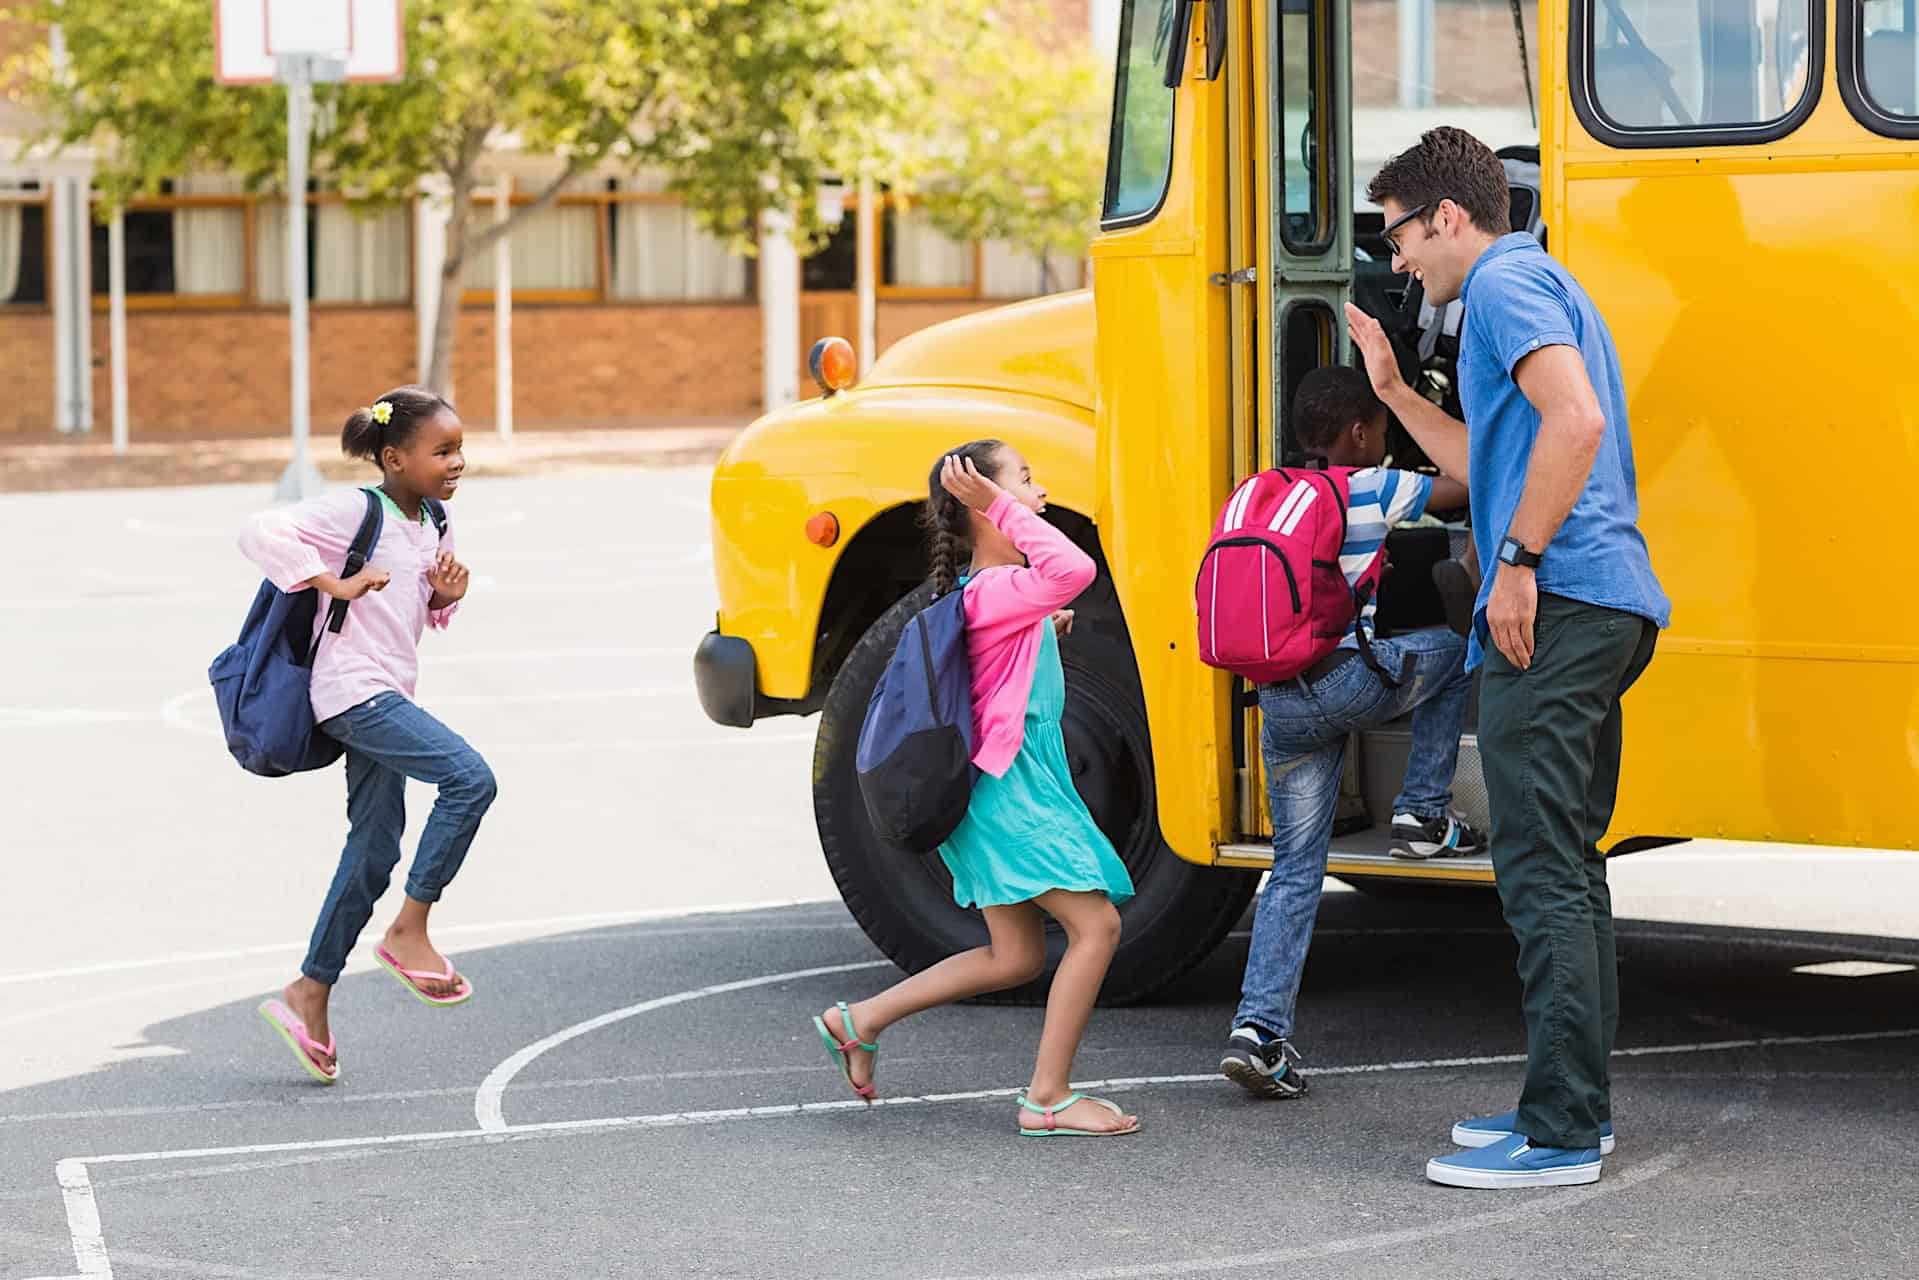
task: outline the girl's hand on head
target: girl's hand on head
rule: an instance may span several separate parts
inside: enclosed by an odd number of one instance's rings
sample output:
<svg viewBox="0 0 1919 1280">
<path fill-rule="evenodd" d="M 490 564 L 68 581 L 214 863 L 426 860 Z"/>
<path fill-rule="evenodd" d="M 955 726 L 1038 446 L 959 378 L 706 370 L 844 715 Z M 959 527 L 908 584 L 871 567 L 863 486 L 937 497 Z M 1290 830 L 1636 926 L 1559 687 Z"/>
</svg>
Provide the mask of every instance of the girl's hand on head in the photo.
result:
<svg viewBox="0 0 1919 1280">
<path fill-rule="evenodd" d="M 1005 492 L 997 483 L 981 474 L 971 459 L 949 454 L 942 465 L 941 484 L 945 490 L 969 508 L 984 513 Z"/>
<path fill-rule="evenodd" d="M 1064 637 L 1071 634 L 1074 621 L 1074 611 L 1070 609 L 1063 609 L 1055 612 L 1051 618 L 1057 637 Z"/>
<path fill-rule="evenodd" d="M 463 599 L 470 581 L 469 570 L 448 552 L 442 552 L 437 558 L 433 567 L 428 573 L 428 580 L 436 595 L 450 602 Z"/>
</svg>

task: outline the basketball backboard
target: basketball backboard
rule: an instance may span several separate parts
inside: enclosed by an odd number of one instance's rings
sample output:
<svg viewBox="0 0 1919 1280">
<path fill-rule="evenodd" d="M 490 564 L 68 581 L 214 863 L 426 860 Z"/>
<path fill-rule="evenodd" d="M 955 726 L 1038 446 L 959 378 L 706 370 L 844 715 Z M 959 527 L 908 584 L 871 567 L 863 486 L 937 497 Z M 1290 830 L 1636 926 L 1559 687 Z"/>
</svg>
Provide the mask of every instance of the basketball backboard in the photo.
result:
<svg viewBox="0 0 1919 1280">
<path fill-rule="evenodd" d="M 404 66 L 403 0 L 214 0 L 215 80 L 230 85 L 274 84 L 279 58 L 291 55 L 316 55 L 345 62 L 345 79 L 355 82 L 379 82 L 400 79 Z"/>
</svg>

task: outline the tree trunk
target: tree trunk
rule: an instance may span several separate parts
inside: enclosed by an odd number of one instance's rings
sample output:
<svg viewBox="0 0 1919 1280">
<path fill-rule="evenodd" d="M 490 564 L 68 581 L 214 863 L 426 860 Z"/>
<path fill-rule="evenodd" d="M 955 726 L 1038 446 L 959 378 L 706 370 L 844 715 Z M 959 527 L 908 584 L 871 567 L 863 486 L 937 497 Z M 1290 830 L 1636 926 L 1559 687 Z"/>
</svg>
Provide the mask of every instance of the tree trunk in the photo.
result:
<svg viewBox="0 0 1919 1280">
<path fill-rule="evenodd" d="M 433 336 L 432 352 L 427 377 L 429 387 L 452 402 L 454 398 L 452 372 L 457 340 L 457 320 L 462 301 L 464 271 L 472 212 L 472 179 L 470 173 L 453 174 L 451 203 L 447 219 L 446 250 L 440 277 Z"/>
<path fill-rule="evenodd" d="M 470 157 L 457 171 L 449 174 L 452 194 L 447 223 L 446 249 L 436 310 L 432 353 L 428 371 L 428 386 L 453 402 L 452 371 L 457 338 L 457 320 L 462 301 L 464 268 L 470 254 L 490 251 L 495 242 L 524 220 L 552 205 L 568 181 L 584 167 L 575 161 L 531 203 L 514 206 L 506 219 L 476 228 L 473 196 L 475 183 L 474 167 L 480 153 L 477 144 L 464 153 Z"/>
</svg>

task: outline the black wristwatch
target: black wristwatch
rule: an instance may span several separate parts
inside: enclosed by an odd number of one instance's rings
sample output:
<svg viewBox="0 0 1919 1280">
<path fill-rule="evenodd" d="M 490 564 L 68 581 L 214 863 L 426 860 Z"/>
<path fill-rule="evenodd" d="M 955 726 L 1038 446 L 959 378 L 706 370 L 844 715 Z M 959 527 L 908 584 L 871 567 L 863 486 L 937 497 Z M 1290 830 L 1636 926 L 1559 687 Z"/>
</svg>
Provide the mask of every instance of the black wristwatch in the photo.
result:
<svg viewBox="0 0 1919 1280">
<path fill-rule="evenodd" d="M 1542 559 L 1541 554 L 1530 551 L 1514 537 L 1508 535 L 1503 540 L 1496 555 L 1500 562 L 1518 567 L 1537 569 Z"/>
</svg>

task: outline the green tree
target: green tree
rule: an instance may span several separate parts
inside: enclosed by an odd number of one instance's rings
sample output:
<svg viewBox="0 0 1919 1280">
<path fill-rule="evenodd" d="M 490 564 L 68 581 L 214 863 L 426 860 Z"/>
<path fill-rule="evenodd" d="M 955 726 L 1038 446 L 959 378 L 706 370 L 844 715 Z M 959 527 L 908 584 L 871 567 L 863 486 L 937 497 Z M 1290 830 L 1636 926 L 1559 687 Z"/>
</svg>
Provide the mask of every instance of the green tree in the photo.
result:
<svg viewBox="0 0 1919 1280">
<path fill-rule="evenodd" d="M 896 144 L 937 98 L 933 53 L 947 40 L 966 41 L 980 22 L 981 0 L 781 0 L 406 0 L 407 67 L 397 84 L 321 86 L 315 100 L 331 127 L 313 144 L 313 174 L 368 204 L 402 199 L 436 178 L 448 187 L 447 246 L 427 383 L 444 390 L 450 379 L 462 278 L 467 262 L 553 200 L 578 173 L 603 166 L 661 169 L 704 224 L 748 246 L 763 210 L 791 208 L 803 246 L 824 233 L 810 193 L 826 175 L 878 173 L 909 180 L 915 153 Z M 284 185 L 285 103 L 283 89 L 222 87 L 214 82 L 211 5 L 205 0 L 32 0 L 6 20 L 61 25 L 69 58 L 63 75 L 42 42 L 11 68 L 25 102 L 48 122 L 49 139 L 65 145 L 93 144 L 102 156 L 97 182 L 112 204 L 195 169 L 238 172 L 254 190 Z M 559 157 L 563 172 L 502 223 L 473 201 L 485 150 L 510 138 L 524 151 Z"/>
<path fill-rule="evenodd" d="M 1058 39 L 1044 8 L 1030 0 L 1001 1 L 984 24 L 982 37 L 958 55 L 922 141 L 915 172 L 923 178 L 915 199 L 936 226 L 956 240 L 1006 240 L 1038 256 L 1049 282 L 1054 261 L 1084 257 L 1098 224 L 1111 97 L 1111 71 L 1083 39 Z"/>
</svg>

